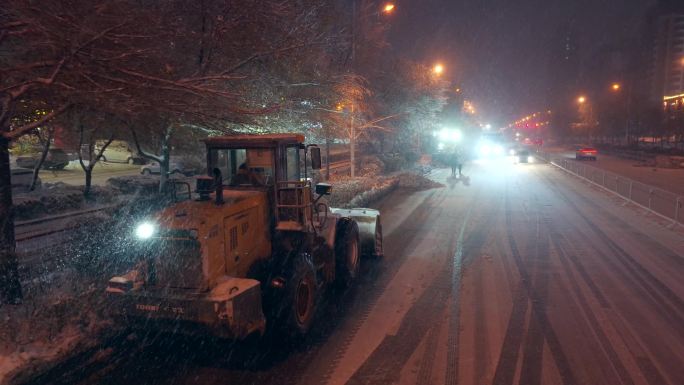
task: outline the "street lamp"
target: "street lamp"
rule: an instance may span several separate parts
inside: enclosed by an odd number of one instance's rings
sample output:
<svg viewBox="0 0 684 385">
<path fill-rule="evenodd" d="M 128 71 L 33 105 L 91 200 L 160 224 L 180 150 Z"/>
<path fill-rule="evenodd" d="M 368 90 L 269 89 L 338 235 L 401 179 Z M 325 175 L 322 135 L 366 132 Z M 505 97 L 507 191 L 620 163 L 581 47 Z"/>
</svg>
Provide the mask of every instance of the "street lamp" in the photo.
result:
<svg viewBox="0 0 684 385">
<path fill-rule="evenodd" d="M 383 12 L 388 14 L 393 12 L 395 9 L 395 4 L 391 3 L 386 3 L 383 8 Z"/>
<path fill-rule="evenodd" d="M 580 104 L 584 104 L 586 101 L 586 97 L 584 96 L 580 96 L 579 98 L 578 96 L 577 102 Z"/>
<path fill-rule="evenodd" d="M 619 83 L 613 83 L 611 86 L 612 90 L 616 92 L 620 90 L 621 88 L 621 84 Z"/>
<path fill-rule="evenodd" d="M 433 68 L 433 73 L 439 76 L 440 75 L 444 72 L 444 67 L 442 64 L 438 63 Z"/>
</svg>

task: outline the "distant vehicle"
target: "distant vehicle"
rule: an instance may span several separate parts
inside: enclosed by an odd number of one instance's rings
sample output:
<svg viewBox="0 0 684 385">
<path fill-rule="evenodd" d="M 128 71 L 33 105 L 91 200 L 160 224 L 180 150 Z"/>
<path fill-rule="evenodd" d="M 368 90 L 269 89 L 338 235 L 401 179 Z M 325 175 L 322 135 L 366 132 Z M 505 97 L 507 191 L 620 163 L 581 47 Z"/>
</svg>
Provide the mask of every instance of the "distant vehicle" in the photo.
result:
<svg viewBox="0 0 684 385">
<path fill-rule="evenodd" d="M 589 147 L 581 147 L 583 148 L 578 148 L 576 151 L 576 160 L 591 160 L 596 161 L 597 159 L 597 151 L 595 148 Z"/>
<path fill-rule="evenodd" d="M 514 161 L 516 164 L 527 163 L 533 163 L 534 161 L 534 156 L 527 150 L 518 150 L 514 156 Z"/>
<path fill-rule="evenodd" d="M 507 151 L 508 155 L 513 157 L 519 153 L 519 152 L 524 151 L 524 148 L 522 146 L 518 145 L 510 145 L 507 147 Z"/>
<path fill-rule="evenodd" d="M 16 194 L 17 193 L 27 192 L 31 184 L 33 175 L 33 170 L 25 168 L 16 168 L 11 170 L 11 180 L 12 192 Z M 42 183 L 41 179 L 38 177 L 36 184 L 36 188 L 40 187 Z"/>
<path fill-rule="evenodd" d="M 482 159 L 487 158 L 495 158 L 504 157 L 506 154 L 506 150 L 505 141 L 502 134 L 497 132 L 488 132 L 482 134 L 476 149 L 478 157 Z"/>
<path fill-rule="evenodd" d="M 70 160 L 69 156 L 61 149 L 57 148 L 53 148 L 48 150 L 47 156 L 42 166 L 43 169 L 47 169 L 60 170 L 65 168 L 69 164 Z M 19 168 L 34 169 L 39 161 L 42 154 L 42 149 L 36 148 L 28 154 L 17 156 L 15 162 Z"/>
<path fill-rule="evenodd" d="M 181 174 L 187 176 L 191 176 L 195 174 L 197 170 L 189 165 L 182 159 L 177 159 L 171 158 L 169 165 L 169 174 Z M 142 175 L 161 174 L 161 168 L 159 162 L 154 161 L 142 166 L 141 167 L 140 171 Z"/>
<path fill-rule="evenodd" d="M 104 150 L 102 160 L 106 162 L 117 163 L 139 164 L 142 163 L 142 158 L 137 155 L 137 151 L 134 151 L 127 141 L 115 140 L 110 143 L 110 145 Z M 97 154 L 107 141 L 96 141 L 94 148 L 95 154 Z"/>
</svg>

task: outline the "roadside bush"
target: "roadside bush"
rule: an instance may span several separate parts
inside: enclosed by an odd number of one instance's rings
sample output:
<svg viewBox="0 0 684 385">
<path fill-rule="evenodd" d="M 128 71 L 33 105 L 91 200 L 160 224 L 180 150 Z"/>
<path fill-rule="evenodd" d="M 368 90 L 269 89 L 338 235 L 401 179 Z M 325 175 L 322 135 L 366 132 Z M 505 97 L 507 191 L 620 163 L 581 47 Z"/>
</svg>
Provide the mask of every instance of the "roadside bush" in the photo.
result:
<svg viewBox="0 0 684 385">
<path fill-rule="evenodd" d="M 385 153 L 380 156 L 380 160 L 382 161 L 385 166 L 384 173 L 390 173 L 398 171 L 402 169 L 405 165 L 405 159 L 398 153 Z"/>
<path fill-rule="evenodd" d="M 106 186 L 115 189 L 122 194 L 131 195 L 135 195 L 139 194 L 146 195 L 153 195 L 157 194 L 159 186 L 159 178 L 146 176 L 135 175 L 131 176 L 114 177 L 107 180 Z"/>
<path fill-rule="evenodd" d="M 376 176 L 382 174 L 385 169 L 385 163 L 376 156 L 369 156 L 364 158 L 363 162 L 358 172 L 359 175 L 363 177 L 369 177 Z"/>
</svg>

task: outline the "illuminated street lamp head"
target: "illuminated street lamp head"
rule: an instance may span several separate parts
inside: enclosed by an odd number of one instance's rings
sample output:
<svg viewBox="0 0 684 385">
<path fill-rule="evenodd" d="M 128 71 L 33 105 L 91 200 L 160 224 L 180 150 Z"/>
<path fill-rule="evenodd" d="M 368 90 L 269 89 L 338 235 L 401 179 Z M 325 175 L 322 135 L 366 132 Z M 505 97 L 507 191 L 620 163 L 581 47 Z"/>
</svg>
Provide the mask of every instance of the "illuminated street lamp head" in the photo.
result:
<svg viewBox="0 0 684 385">
<path fill-rule="evenodd" d="M 611 87 L 613 91 L 619 91 L 621 88 L 621 84 L 617 83 L 613 83 Z"/>
<path fill-rule="evenodd" d="M 580 96 L 581 97 L 578 97 L 577 101 L 579 102 L 577 103 L 584 104 L 586 101 L 586 97 L 584 96 Z"/>
<path fill-rule="evenodd" d="M 441 75 L 444 71 L 444 67 L 442 64 L 438 63 L 433 68 L 433 72 L 437 75 Z"/>
<path fill-rule="evenodd" d="M 383 8 L 383 12 L 388 14 L 393 12 L 395 9 L 395 4 L 391 3 L 386 3 Z"/>
</svg>

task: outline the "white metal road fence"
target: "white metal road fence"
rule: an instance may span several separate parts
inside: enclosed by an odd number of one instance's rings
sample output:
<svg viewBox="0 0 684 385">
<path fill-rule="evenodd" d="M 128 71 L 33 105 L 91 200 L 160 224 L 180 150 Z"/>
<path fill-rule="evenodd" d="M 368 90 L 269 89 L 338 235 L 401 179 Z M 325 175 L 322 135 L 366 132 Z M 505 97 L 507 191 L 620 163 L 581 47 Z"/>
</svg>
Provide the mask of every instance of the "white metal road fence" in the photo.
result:
<svg viewBox="0 0 684 385">
<path fill-rule="evenodd" d="M 682 209 L 684 202 L 684 197 L 610 172 L 591 166 L 585 162 L 580 162 L 567 158 L 557 157 L 544 153 L 538 154 L 550 163 L 605 189 L 610 191 L 633 203 L 638 205 L 664 218 L 679 224 L 684 223 L 684 213 Z"/>
</svg>

